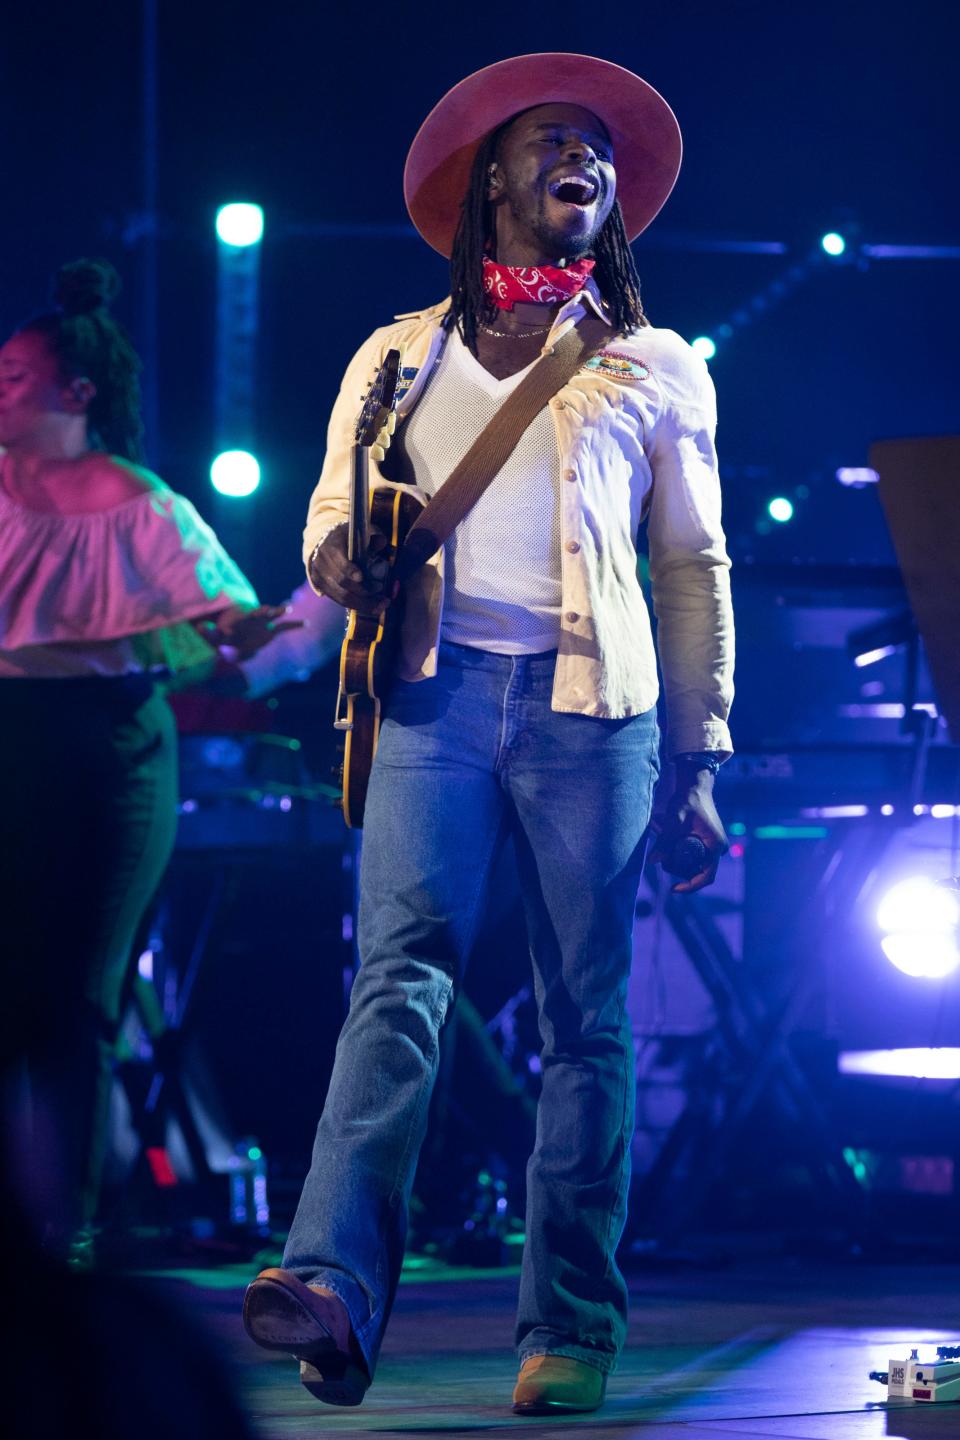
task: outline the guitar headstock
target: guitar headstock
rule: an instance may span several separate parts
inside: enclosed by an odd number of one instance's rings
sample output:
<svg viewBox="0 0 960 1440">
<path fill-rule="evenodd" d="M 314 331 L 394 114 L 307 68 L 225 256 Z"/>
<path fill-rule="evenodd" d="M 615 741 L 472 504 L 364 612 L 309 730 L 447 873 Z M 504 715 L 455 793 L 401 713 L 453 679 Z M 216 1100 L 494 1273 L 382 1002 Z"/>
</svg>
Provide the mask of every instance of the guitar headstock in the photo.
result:
<svg viewBox="0 0 960 1440">
<path fill-rule="evenodd" d="M 355 445 L 369 449 L 374 459 L 378 461 L 383 459 L 396 425 L 396 415 L 395 408 L 402 356 L 399 349 L 389 349 L 366 395 L 355 431 Z"/>
</svg>

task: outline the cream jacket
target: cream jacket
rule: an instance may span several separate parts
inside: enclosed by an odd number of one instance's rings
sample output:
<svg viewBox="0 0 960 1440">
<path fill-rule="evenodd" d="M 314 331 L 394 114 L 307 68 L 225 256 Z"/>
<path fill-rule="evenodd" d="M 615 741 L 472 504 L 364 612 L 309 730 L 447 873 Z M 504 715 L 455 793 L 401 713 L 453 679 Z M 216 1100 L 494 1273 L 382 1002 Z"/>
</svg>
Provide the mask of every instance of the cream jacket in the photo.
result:
<svg viewBox="0 0 960 1440">
<path fill-rule="evenodd" d="M 732 699 L 733 623 L 714 437 L 716 421 L 714 388 L 705 365 L 676 332 L 647 326 L 625 338 L 615 337 L 550 401 L 561 462 L 562 625 L 552 702 L 553 710 L 617 719 L 646 711 L 658 701 L 659 685 L 650 617 L 638 577 L 636 538 L 641 522 L 647 521 L 652 591 L 668 718 L 667 753 L 732 750 L 727 720 Z M 446 338 L 440 324 L 450 302 L 402 316 L 372 334 L 350 362 L 332 413 L 322 474 L 310 501 L 304 537 L 304 559 L 348 513 L 351 445 L 362 399 L 387 350 L 396 346 L 404 352 L 398 419 L 408 415 L 423 393 Z M 443 602 L 443 552 L 409 581 L 401 642 L 400 675 L 412 681 L 435 675 Z M 585 304 L 603 314 L 593 283 L 561 309 L 546 342 L 548 346 L 582 318 Z"/>
</svg>

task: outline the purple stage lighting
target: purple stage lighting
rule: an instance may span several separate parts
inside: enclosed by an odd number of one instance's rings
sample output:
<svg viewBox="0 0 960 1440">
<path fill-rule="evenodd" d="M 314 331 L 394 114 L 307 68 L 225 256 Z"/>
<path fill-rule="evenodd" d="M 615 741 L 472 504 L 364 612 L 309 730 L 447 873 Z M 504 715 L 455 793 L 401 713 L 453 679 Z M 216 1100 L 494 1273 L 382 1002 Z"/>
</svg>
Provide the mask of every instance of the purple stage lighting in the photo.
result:
<svg viewBox="0 0 960 1440">
<path fill-rule="evenodd" d="M 885 955 L 898 970 L 914 978 L 940 979 L 952 973 L 960 964 L 960 893 L 922 876 L 899 881 L 884 896 L 877 910 L 877 923 L 884 934 L 881 944 Z"/>
<path fill-rule="evenodd" d="M 859 668 L 863 668 L 871 664 L 875 663 L 896 653 L 896 645 L 884 645 L 857 655 L 854 660 L 854 664 Z"/>
<path fill-rule="evenodd" d="M 906 1047 L 886 1050 L 841 1052 L 838 1058 L 838 1069 L 844 1074 L 884 1076 L 917 1079 L 952 1080 L 960 1079 L 960 1047 Z"/>
<path fill-rule="evenodd" d="M 879 473 L 870 467 L 862 466 L 845 466 L 837 469 L 835 473 L 836 481 L 846 487 L 860 488 L 870 484 L 879 483 Z"/>
</svg>

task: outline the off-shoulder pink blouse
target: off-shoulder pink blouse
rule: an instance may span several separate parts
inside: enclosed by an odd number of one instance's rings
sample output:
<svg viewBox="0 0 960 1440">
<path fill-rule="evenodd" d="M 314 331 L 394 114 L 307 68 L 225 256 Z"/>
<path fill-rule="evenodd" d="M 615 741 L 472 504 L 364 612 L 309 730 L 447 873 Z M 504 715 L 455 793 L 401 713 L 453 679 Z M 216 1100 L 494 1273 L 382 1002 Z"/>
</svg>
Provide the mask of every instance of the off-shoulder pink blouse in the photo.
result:
<svg viewBox="0 0 960 1440">
<path fill-rule="evenodd" d="M 29 509 L 0 489 L 0 677 L 118 674 L 177 663 L 172 656 L 194 651 L 184 663 L 197 658 L 194 646 L 201 643 L 190 633 L 184 646 L 184 625 L 235 605 L 256 606 L 256 592 L 189 501 L 161 484 L 107 511 L 67 515 Z"/>
</svg>

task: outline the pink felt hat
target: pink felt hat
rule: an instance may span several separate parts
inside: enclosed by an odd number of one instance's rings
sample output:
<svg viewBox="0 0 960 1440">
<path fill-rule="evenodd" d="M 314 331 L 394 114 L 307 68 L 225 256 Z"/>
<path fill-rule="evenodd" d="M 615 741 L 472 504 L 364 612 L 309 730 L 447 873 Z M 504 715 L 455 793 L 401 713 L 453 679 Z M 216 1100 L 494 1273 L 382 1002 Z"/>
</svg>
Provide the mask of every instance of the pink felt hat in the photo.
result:
<svg viewBox="0 0 960 1440">
<path fill-rule="evenodd" d="M 486 136 L 504 122 L 533 106 L 557 102 L 572 103 L 588 109 L 603 121 L 613 142 L 618 196 L 630 240 L 644 230 L 659 212 L 675 184 L 681 161 L 682 141 L 678 123 L 669 105 L 651 85 L 620 65 L 586 55 L 552 52 L 526 55 L 503 60 L 478 71 L 458 83 L 435 106 L 421 126 L 411 146 L 404 170 L 404 194 L 411 220 L 426 241 L 443 255 L 450 256 L 475 153 Z"/>
</svg>

